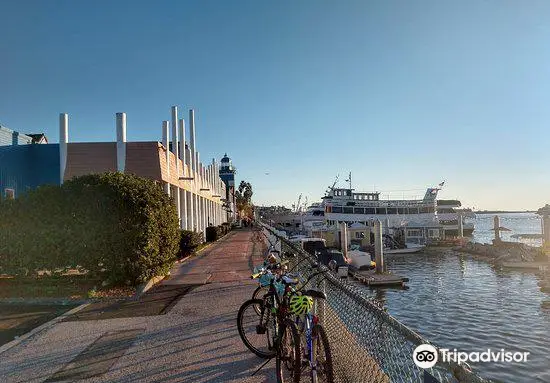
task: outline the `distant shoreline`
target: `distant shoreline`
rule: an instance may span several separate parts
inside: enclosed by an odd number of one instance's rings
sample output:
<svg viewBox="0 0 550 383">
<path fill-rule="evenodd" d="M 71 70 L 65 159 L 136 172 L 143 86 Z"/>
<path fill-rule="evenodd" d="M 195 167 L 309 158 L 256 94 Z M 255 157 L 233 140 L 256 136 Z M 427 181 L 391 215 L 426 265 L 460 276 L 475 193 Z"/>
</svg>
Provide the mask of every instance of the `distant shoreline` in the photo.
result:
<svg viewBox="0 0 550 383">
<path fill-rule="evenodd" d="M 511 213 L 537 213 L 537 211 L 531 211 L 527 210 L 523 211 L 494 211 L 484 210 L 482 211 L 474 211 L 475 214 L 492 214 Z"/>
</svg>

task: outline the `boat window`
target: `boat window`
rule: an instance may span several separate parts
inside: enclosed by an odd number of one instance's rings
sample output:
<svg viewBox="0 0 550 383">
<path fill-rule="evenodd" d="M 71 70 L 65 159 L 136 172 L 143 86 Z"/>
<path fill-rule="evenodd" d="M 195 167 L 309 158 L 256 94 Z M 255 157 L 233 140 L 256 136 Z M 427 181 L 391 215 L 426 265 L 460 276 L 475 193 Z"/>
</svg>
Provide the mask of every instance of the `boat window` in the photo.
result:
<svg viewBox="0 0 550 383">
<path fill-rule="evenodd" d="M 398 207 L 398 214 L 407 214 L 407 208 L 400 207 L 399 209 Z"/>
<path fill-rule="evenodd" d="M 409 229 L 407 234 L 408 234 L 409 237 L 422 237 L 422 235 L 421 230 L 413 229 L 414 230 Z"/>
<path fill-rule="evenodd" d="M 375 208 L 365 208 L 365 214 L 375 214 Z"/>
<path fill-rule="evenodd" d="M 386 208 L 376 208 L 376 214 L 381 215 L 385 215 L 386 213 Z"/>
<path fill-rule="evenodd" d="M 351 207 L 344 207 L 343 210 L 344 213 L 349 214 L 353 214 L 353 209 L 355 208 Z"/>
<path fill-rule="evenodd" d="M 387 214 L 397 214 L 397 208 L 387 208 Z"/>
<path fill-rule="evenodd" d="M 358 207 L 354 208 L 354 214 L 365 214 L 365 209 L 363 208 L 356 208 Z"/>
<path fill-rule="evenodd" d="M 424 213 L 424 214 L 428 213 L 432 213 L 434 212 L 434 208 L 432 207 L 424 207 L 420 208 L 420 213 Z"/>
<path fill-rule="evenodd" d="M 418 214 L 418 208 L 416 207 L 409 207 L 409 214 Z"/>
<path fill-rule="evenodd" d="M 346 196 L 351 196 L 352 195 L 352 191 L 350 190 L 346 190 Z"/>
<path fill-rule="evenodd" d="M 338 207 L 334 206 L 333 208 L 332 206 L 332 213 L 342 213 L 342 207 Z"/>
</svg>

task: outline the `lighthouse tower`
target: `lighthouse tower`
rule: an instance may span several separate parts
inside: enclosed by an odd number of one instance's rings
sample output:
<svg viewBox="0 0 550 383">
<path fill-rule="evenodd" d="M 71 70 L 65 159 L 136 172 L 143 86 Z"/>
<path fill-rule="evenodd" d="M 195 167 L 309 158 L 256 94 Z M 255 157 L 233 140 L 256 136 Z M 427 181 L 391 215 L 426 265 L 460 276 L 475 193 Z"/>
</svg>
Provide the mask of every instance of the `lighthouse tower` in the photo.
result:
<svg viewBox="0 0 550 383">
<path fill-rule="evenodd" d="M 236 217 L 236 208 L 235 185 L 235 180 L 236 168 L 232 164 L 232 160 L 227 156 L 226 152 L 224 156 L 221 160 L 219 174 L 220 178 L 222 179 L 226 186 L 226 201 L 228 212 L 228 221 L 233 221 Z"/>
</svg>

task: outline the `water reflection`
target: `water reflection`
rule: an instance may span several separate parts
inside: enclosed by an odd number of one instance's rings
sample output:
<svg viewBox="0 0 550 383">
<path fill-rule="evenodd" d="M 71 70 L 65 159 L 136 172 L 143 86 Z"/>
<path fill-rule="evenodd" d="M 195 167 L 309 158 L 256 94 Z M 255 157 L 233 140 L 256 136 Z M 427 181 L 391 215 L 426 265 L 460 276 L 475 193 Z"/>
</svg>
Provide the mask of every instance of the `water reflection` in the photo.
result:
<svg viewBox="0 0 550 383">
<path fill-rule="evenodd" d="M 387 261 L 388 270 L 409 278 L 409 290 L 387 289 L 364 289 L 368 294 L 380 300 L 392 315 L 411 328 L 442 347 L 468 352 L 484 351 L 488 348 L 496 350 L 523 351 L 531 353 L 529 362 L 525 364 L 487 363 L 474 363 L 472 367 L 485 377 L 506 382 L 526 382 L 539 381 L 550 382 L 550 295 L 544 293 L 539 286 L 546 279 L 536 273 L 502 270 L 477 260 L 442 252 L 434 254 L 419 254 L 407 257 L 393 257 Z"/>
</svg>

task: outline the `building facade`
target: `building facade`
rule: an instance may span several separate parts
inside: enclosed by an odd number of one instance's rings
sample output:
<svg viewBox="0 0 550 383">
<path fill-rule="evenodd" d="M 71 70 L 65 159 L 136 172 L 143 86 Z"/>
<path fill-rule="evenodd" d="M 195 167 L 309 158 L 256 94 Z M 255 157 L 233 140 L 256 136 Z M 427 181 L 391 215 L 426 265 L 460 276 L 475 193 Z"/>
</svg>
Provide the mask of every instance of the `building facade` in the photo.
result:
<svg viewBox="0 0 550 383">
<path fill-rule="evenodd" d="M 219 176 L 219 167 L 214 158 L 210 164 L 201 163 L 195 140 L 196 136 L 193 110 L 189 111 L 189 132 L 188 136 L 184 118 L 178 117 L 178 109 L 174 106 L 172 110 L 172 121 L 165 120 L 162 124 L 163 141 L 135 142 L 126 142 L 126 113 L 117 113 L 115 121 L 117 136 L 117 142 L 69 143 L 69 120 L 67 114 L 60 114 L 60 144 L 29 145 L 14 145 L 15 140 L 12 133 L 12 144 L 0 146 L 0 190 L 8 189 L 18 196 L 29 190 L 45 184 L 60 184 L 75 177 L 93 173 L 112 172 L 124 172 L 151 179 L 159 183 L 173 199 L 176 206 L 182 229 L 204 232 L 207 226 L 220 224 L 227 221 L 227 215 L 224 206 L 224 197 L 227 193 L 225 184 Z M 184 138 L 189 137 L 189 142 Z"/>
</svg>

